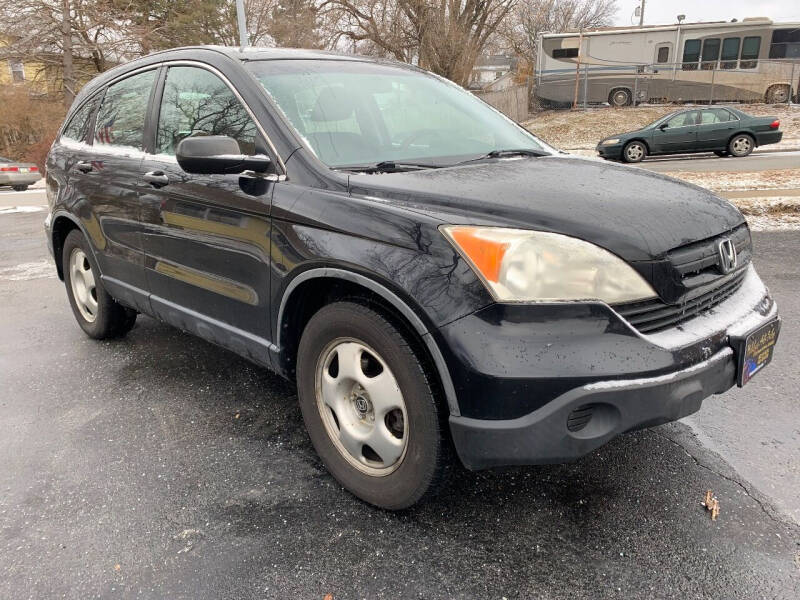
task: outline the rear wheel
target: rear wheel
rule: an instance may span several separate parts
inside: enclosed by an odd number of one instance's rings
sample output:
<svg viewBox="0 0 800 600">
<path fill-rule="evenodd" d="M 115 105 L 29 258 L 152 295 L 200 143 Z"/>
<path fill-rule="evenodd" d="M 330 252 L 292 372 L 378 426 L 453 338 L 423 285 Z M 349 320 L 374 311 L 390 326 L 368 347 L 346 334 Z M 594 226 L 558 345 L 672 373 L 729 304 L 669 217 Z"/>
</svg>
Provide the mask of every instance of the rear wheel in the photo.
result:
<svg viewBox="0 0 800 600">
<path fill-rule="evenodd" d="M 738 134 L 729 141 L 728 150 L 729 154 L 736 157 L 743 157 L 749 155 L 752 151 L 754 147 L 754 140 L 750 135 L 744 134 Z"/>
<path fill-rule="evenodd" d="M 124 336 L 134 325 L 138 313 L 117 303 L 106 291 L 99 274 L 99 270 L 85 238 L 79 230 L 73 230 L 67 236 L 63 244 L 62 260 L 64 279 L 70 304 L 77 321 L 86 334 L 95 339 L 103 339 Z"/>
<path fill-rule="evenodd" d="M 639 141 L 631 141 L 624 147 L 622 155 L 624 162 L 631 163 L 637 163 L 642 161 L 646 156 L 647 150 L 644 144 Z"/>
<path fill-rule="evenodd" d="M 769 88 L 765 98 L 767 103 L 786 103 L 789 101 L 790 93 L 790 89 L 788 85 L 776 85 Z"/>
<path fill-rule="evenodd" d="M 21 191 L 19 192 L 25 191 L 28 189 L 28 185 L 15 185 L 11 188 L 15 191 Z"/>
<path fill-rule="evenodd" d="M 314 448 L 331 474 L 347 489 L 362 500 L 383 508 L 394 510 L 410 507 L 437 487 L 448 464 L 435 396 L 423 364 L 401 332 L 381 315 L 369 308 L 350 302 L 339 302 L 322 307 L 310 320 L 303 333 L 298 350 L 297 369 L 298 396 L 305 423 Z"/>
<path fill-rule="evenodd" d="M 632 104 L 632 93 L 627 88 L 619 88 L 611 91 L 609 95 L 609 105 L 616 107 L 624 107 Z"/>
</svg>

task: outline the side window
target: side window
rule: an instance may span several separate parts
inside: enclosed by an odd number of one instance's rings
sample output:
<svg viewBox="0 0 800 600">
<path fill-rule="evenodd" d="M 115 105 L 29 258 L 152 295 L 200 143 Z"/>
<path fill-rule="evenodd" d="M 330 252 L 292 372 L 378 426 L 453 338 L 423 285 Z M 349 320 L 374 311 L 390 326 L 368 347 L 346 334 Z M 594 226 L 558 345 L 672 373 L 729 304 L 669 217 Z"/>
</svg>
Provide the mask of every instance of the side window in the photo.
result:
<svg viewBox="0 0 800 600">
<path fill-rule="evenodd" d="M 661 64 L 669 62 L 669 53 L 670 49 L 669 46 L 660 46 L 657 51 L 657 63 Z"/>
<path fill-rule="evenodd" d="M 557 59 L 560 58 L 574 58 L 578 56 L 579 52 L 579 48 L 557 48 L 552 50 L 552 57 Z"/>
<path fill-rule="evenodd" d="M 697 39 L 691 39 L 685 41 L 683 56 L 683 63 L 682 70 L 697 70 L 697 64 L 700 58 L 701 40 Z"/>
<path fill-rule="evenodd" d="M 226 135 L 236 140 L 242 153 L 248 155 L 256 154 L 257 128 L 245 109 L 230 89 L 219 77 L 202 68 L 177 66 L 168 69 L 160 110 L 156 146 L 156 154 L 174 155 L 177 146 L 181 140 L 189 136 Z"/>
<path fill-rule="evenodd" d="M 91 123 L 91 119 L 99 99 L 95 97 L 84 103 L 72 117 L 61 135 L 61 140 L 75 142 L 85 142 L 87 139 L 88 131 Z"/>
<path fill-rule="evenodd" d="M 791 58 L 795 59 L 800 58 L 800 27 L 793 29 L 777 29 L 773 31 L 769 53 L 769 59 Z"/>
<path fill-rule="evenodd" d="M 737 37 L 733 38 L 727 38 L 723 40 L 721 56 L 721 63 L 720 65 L 722 69 L 735 69 L 737 66 L 741 39 Z"/>
<path fill-rule="evenodd" d="M 757 60 L 759 55 L 761 43 L 761 36 L 752 36 L 750 37 L 745 37 L 743 41 L 741 54 L 740 67 L 743 69 L 756 68 L 758 63 Z"/>
<path fill-rule="evenodd" d="M 156 70 L 151 70 L 127 78 L 108 87 L 95 121 L 94 144 L 98 148 L 112 147 L 130 150 L 143 150 L 145 120 L 152 86 L 155 80 Z"/>
<path fill-rule="evenodd" d="M 700 112 L 701 118 L 701 124 L 712 124 L 730 121 L 730 113 L 724 109 L 708 109 Z"/>
<path fill-rule="evenodd" d="M 688 126 L 697 124 L 696 123 L 695 111 L 690 111 L 681 113 L 669 119 L 667 123 L 667 128 L 674 128 Z"/>
<path fill-rule="evenodd" d="M 715 68 L 720 54 L 720 38 L 708 38 L 703 41 L 702 54 L 702 68 L 705 70 L 711 70 Z"/>
</svg>

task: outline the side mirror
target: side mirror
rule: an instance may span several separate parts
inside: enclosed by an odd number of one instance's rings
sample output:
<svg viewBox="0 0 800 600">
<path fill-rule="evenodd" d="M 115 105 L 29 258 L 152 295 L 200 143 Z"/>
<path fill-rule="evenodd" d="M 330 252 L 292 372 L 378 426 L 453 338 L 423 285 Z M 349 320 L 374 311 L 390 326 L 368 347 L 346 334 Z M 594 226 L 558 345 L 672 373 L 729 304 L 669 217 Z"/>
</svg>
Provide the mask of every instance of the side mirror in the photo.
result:
<svg viewBox="0 0 800 600">
<path fill-rule="evenodd" d="M 662 131 L 668 128 L 668 124 L 669 123 L 665 122 L 661 124 L 660 124 L 658 128 L 658 129 Z"/>
<path fill-rule="evenodd" d="M 249 156 L 241 154 L 238 143 L 232 138 L 227 136 L 201 136 L 184 138 L 178 145 L 176 151 L 176 159 L 181 168 L 188 173 L 199 174 L 237 174 L 246 171 L 253 171 L 257 173 L 265 173 L 269 171 L 271 166 L 271 161 L 268 156 L 260 155 Z"/>
</svg>

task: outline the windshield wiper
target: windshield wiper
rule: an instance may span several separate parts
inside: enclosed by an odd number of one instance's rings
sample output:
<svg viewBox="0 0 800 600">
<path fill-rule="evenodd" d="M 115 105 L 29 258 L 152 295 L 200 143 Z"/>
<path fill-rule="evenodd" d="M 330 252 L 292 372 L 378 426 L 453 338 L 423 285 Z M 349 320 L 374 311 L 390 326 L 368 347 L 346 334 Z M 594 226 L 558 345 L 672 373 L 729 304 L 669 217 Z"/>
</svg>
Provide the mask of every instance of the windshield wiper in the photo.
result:
<svg viewBox="0 0 800 600">
<path fill-rule="evenodd" d="M 542 151 L 530 149 L 496 149 L 478 157 L 458 162 L 447 166 L 456 166 L 489 159 L 518 156 L 539 157 L 550 156 L 550 153 Z"/>
<path fill-rule="evenodd" d="M 370 174 L 375 173 L 384 173 L 422 170 L 427 169 L 440 168 L 440 165 L 420 163 L 415 163 L 399 161 L 385 160 L 372 165 L 357 165 L 336 167 L 336 170 L 355 171 L 362 172 Z"/>
</svg>

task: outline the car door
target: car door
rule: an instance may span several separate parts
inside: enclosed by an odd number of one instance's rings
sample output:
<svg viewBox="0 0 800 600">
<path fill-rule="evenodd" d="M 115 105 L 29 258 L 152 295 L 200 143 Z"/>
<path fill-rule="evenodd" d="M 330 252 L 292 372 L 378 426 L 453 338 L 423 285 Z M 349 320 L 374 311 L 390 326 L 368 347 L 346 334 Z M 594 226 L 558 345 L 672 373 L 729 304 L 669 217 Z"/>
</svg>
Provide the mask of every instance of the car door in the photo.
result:
<svg viewBox="0 0 800 600">
<path fill-rule="evenodd" d="M 151 148 L 140 166 L 142 177 L 140 188 L 147 279 L 153 310 L 163 319 L 262 362 L 268 362 L 270 331 L 268 315 L 269 303 L 270 200 L 273 183 L 268 177 L 253 174 L 203 175 L 185 173 L 177 163 L 175 152 L 180 141 L 187 136 L 208 135 L 226 135 L 236 139 L 243 154 L 268 154 L 267 145 L 251 113 L 231 86 L 219 73 L 199 65 L 179 64 L 165 69 L 158 87 L 158 102 L 151 116 L 155 125 Z"/>
<path fill-rule="evenodd" d="M 73 209 L 83 222 L 85 230 L 98 251 L 96 255 L 104 282 L 112 295 L 130 305 L 142 309 L 147 307 L 144 267 L 144 254 L 140 232 L 140 216 L 137 187 L 144 145 L 147 108 L 156 82 L 156 69 L 150 69 L 126 77 L 108 86 L 95 116 L 90 154 L 76 163 L 75 168 L 81 172 L 83 202 Z"/>
<path fill-rule="evenodd" d="M 697 143 L 698 149 L 713 150 L 722 149 L 726 148 L 728 140 L 736 125 L 735 121 L 732 121 L 733 115 L 727 110 L 723 108 L 709 108 L 700 111 L 700 122 L 698 126 Z"/>
<path fill-rule="evenodd" d="M 695 147 L 697 134 L 697 110 L 690 110 L 681 112 L 669 118 L 655 128 L 653 135 L 653 153 L 673 153 L 693 151 Z"/>
</svg>

